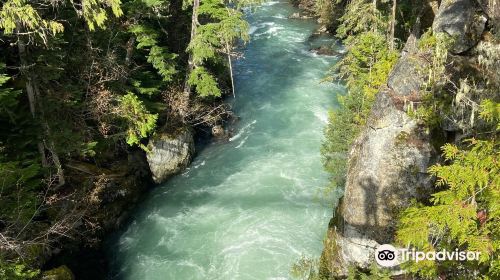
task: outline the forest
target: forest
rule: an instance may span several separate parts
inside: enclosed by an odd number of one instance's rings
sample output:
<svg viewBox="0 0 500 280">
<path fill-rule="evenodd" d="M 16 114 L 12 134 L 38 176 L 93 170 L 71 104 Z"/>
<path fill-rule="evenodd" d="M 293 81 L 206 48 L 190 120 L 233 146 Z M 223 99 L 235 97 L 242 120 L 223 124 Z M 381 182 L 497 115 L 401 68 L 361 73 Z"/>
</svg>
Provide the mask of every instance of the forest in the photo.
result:
<svg viewBox="0 0 500 280">
<path fill-rule="evenodd" d="M 249 26 L 241 9 L 262 1 L 171 0 L 86 0 L 78 1 L 2 0 L 0 11 L 0 250 L 0 279 L 48 279 L 52 274 L 73 279 L 66 266 L 44 272 L 44 267 L 56 257 L 85 247 L 100 246 L 103 237 L 120 223 L 124 209 L 136 203 L 152 182 L 149 169 L 142 159 L 149 149 L 148 141 L 158 130 L 173 131 L 186 127 L 196 130 L 197 138 L 210 137 L 234 117 L 224 98 L 235 94 L 231 63 L 238 55 L 237 46 L 249 40 Z M 347 188 L 355 161 L 350 158 L 355 146 L 363 139 L 380 109 L 377 104 L 382 92 L 389 92 L 388 86 L 405 54 L 410 53 L 422 61 L 416 71 L 421 80 L 417 91 L 406 96 L 400 107 L 428 141 L 432 156 L 429 168 L 423 171 L 406 170 L 409 174 L 424 173 L 433 188 L 400 203 L 391 215 L 397 217 L 386 237 L 395 244 L 417 248 L 426 251 L 442 249 L 467 249 L 482 252 L 480 261 L 463 263 L 428 261 L 402 264 L 407 279 L 500 279 L 500 142 L 500 3 L 495 0 L 420 0 L 416 1 L 378 0 L 291 0 L 293 4 L 314 18 L 343 44 L 346 52 L 325 76 L 325 83 L 343 82 L 347 93 L 338 97 L 338 107 L 330 113 L 321 150 L 323 166 L 330 176 L 329 191 Z M 403 279 L 382 268 L 338 262 L 337 227 L 329 227 L 322 255 L 318 260 L 304 259 L 292 267 L 293 274 L 302 279 Z M 465 1 L 474 11 L 470 17 L 482 24 L 474 31 L 451 34 L 432 29 L 441 26 L 435 20 L 442 7 Z M 419 145 L 421 139 L 400 131 L 395 142 Z"/>
<path fill-rule="evenodd" d="M 133 157 L 146 151 L 147 138 L 158 128 L 172 129 L 190 125 L 203 132 L 224 122 L 229 112 L 221 103 L 221 98 L 231 93 L 231 82 L 228 68 L 235 43 L 248 39 L 246 22 L 236 5 L 218 1 L 119 1 L 43 1 L 8 0 L 1 3 L 0 18 L 0 172 L 2 179 L 0 193 L 0 279 L 32 279 L 40 276 L 40 269 L 62 244 L 68 243 L 74 246 L 97 243 L 121 210 L 140 195 L 139 179 L 147 178 Z M 113 189 L 113 184 L 121 185 L 122 190 Z"/>
</svg>

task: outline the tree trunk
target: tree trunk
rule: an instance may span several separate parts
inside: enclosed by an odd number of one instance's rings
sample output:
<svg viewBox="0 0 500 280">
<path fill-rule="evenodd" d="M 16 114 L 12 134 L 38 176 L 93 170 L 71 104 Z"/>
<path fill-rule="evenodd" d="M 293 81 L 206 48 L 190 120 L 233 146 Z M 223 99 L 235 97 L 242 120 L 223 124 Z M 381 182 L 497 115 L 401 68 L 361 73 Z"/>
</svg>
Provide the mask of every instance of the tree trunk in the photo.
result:
<svg viewBox="0 0 500 280">
<path fill-rule="evenodd" d="M 196 34 L 197 24 L 198 26 L 198 21 L 197 17 L 199 6 L 200 0 L 194 0 L 193 3 L 192 17 L 191 26 L 191 31 L 190 40 L 191 42 L 194 38 Z M 188 82 L 189 76 L 195 67 L 192 56 L 192 54 L 190 54 L 188 60 L 188 68 L 186 72 L 186 78 L 184 88 L 184 92 L 189 94 L 191 91 L 191 87 Z"/>
<path fill-rule="evenodd" d="M 231 54 L 231 50 L 229 42 L 226 41 L 226 50 L 228 59 L 230 74 L 231 83 L 233 98 L 235 98 L 235 90 L 233 73 L 232 66 Z M 226 7 L 226 11 L 227 11 L 229 16 L 231 16 L 231 14 L 229 8 Z"/>
<path fill-rule="evenodd" d="M 189 105 L 190 95 L 192 89 L 188 82 L 190 74 L 194 70 L 195 66 L 193 61 L 192 54 L 189 54 L 188 61 L 188 68 L 186 72 L 186 76 L 184 85 L 183 96 L 183 102 L 182 107 L 180 110 L 183 120 L 187 115 L 189 109 Z M 198 18 L 197 18 L 200 0 L 193 0 L 192 18 L 191 25 L 191 29 L 190 42 L 193 40 L 196 34 L 196 30 L 198 25 Z"/>
<path fill-rule="evenodd" d="M 377 0 L 373 0 L 372 2 L 373 14 L 374 22 L 378 21 L 377 20 L 376 17 L 378 16 L 377 9 Z M 371 30 L 372 32 L 377 31 L 377 24 L 373 24 Z"/>
<path fill-rule="evenodd" d="M 391 18 L 390 35 L 390 39 L 389 37 L 390 43 L 390 49 L 393 50 L 394 50 L 395 46 L 395 33 L 396 15 L 396 10 L 397 0 L 392 0 L 392 14 Z"/>
<path fill-rule="evenodd" d="M 58 182 L 58 186 L 63 185 L 65 182 L 64 172 L 58 155 L 55 150 L 55 146 L 53 140 L 48 140 L 48 146 L 46 142 L 46 138 L 50 139 L 50 137 L 44 137 L 46 136 L 50 136 L 50 129 L 48 124 L 43 115 L 43 111 L 38 100 L 40 96 L 38 85 L 37 86 L 35 74 L 28 68 L 32 67 L 28 63 L 28 57 L 26 48 L 26 44 L 23 39 L 19 36 L 17 43 L 20 61 L 21 63 L 21 73 L 26 77 L 26 90 L 31 114 L 34 120 L 41 119 L 42 124 L 43 126 L 41 139 L 37 143 L 37 147 L 41 158 L 42 166 L 47 167 L 48 165 L 47 157 L 45 152 L 46 148 L 50 152 L 57 171 Z M 17 32 L 20 34 L 21 28 L 17 27 Z M 41 114 L 37 114 L 39 110 Z"/>
<path fill-rule="evenodd" d="M 28 98 L 29 106 L 33 119 L 36 119 L 37 116 L 36 111 L 36 97 L 37 99 L 36 89 L 34 84 L 34 80 L 30 70 L 27 68 L 31 67 L 28 65 L 26 49 L 26 44 L 22 38 L 18 38 L 17 44 L 18 48 L 19 56 L 21 65 L 20 66 L 21 73 L 26 77 L 26 90 Z M 42 140 L 37 141 L 37 147 L 41 158 L 42 166 L 47 168 L 48 164 L 47 159 L 45 153 L 45 148 Z M 20 29 L 18 27 L 16 32 L 20 33 Z"/>
<path fill-rule="evenodd" d="M 135 36 L 131 36 L 133 37 L 130 37 L 126 45 L 126 53 L 125 62 L 127 66 L 130 66 L 131 61 L 135 46 L 136 39 Z"/>
<path fill-rule="evenodd" d="M 48 145 L 47 144 L 45 145 L 51 154 L 53 163 L 55 164 L 58 179 L 58 183 L 57 186 L 61 186 L 65 184 L 65 180 L 64 171 L 59 157 L 56 151 L 55 145 L 53 140 L 50 139 L 50 127 L 44 117 L 43 119 L 43 123 L 45 130 L 47 136 L 49 136 Z"/>
<path fill-rule="evenodd" d="M 228 43 L 227 46 L 227 54 L 229 65 L 230 75 L 232 90 L 233 97 L 235 98 L 235 90 L 233 74 L 232 66 L 231 55 L 230 49 Z"/>
</svg>

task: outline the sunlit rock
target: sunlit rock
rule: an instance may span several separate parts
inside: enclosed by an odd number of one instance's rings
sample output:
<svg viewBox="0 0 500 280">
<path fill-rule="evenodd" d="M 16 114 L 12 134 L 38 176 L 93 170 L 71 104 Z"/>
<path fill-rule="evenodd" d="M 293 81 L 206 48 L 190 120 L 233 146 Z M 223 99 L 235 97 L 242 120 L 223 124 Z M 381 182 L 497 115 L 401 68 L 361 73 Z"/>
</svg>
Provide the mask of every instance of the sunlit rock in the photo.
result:
<svg viewBox="0 0 500 280">
<path fill-rule="evenodd" d="M 410 105 L 421 98 L 419 90 L 423 80 L 417 69 L 426 63 L 417 53 L 413 37 L 406 42 L 414 47 L 407 49 L 391 73 L 388 86 L 378 93 L 365 129 L 354 143 L 349 155 L 348 171 L 344 195 L 330 224 L 328 246 L 323 253 L 323 261 L 331 274 L 346 275 L 348 267 L 353 265 L 367 269 L 374 260 L 374 252 L 379 245 L 393 242 L 399 212 L 408 206 L 412 198 L 421 198 L 431 193 L 432 182 L 426 170 L 433 162 L 434 149 L 430 143 L 430 136 L 427 131 L 405 112 Z"/>
<path fill-rule="evenodd" d="M 191 160 L 195 150 L 194 141 L 192 132 L 189 128 L 183 127 L 172 131 L 160 132 L 149 141 L 148 147 L 147 160 L 155 183 L 162 183 L 170 176 L 179 172 L 188 166 Z"/>
<path fill-rule="evenodd" d="M 454 53 L 461 53 L 470 49 L 479 42 L 486 26 L 487 18 L 483 11 L 476 1 L 472 0 L 454 0 L 452 1 L 442 1 L 433 24 L 433 30 L 436 32 L 444 32 L 451 36 L 454 41 L 454 43 L 450 50 Z"/>
</svg>

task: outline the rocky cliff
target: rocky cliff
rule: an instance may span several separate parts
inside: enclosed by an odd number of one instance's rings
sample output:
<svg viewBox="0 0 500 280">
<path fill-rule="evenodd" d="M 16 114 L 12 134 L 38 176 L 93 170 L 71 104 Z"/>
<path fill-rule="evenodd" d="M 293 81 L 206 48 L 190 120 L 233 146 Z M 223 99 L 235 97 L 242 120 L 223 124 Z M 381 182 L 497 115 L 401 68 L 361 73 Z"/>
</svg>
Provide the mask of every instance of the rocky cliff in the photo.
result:
<svg viewBox="0 0 500 280">
<path fill-rule="evenodd" d="M 430 134 L 405 112 L 406 107 L 421 98 L 419 91 L 424 79 L 417 69 L 427 61 L 419 57 L 415 44 L 416 37 L 409 38 L 405 52 L 391 73 L 387 87 L 378 93 L 367 126 L 355 142 L 350 152 L 345 193 L 330 224 L 330 239 L 335 242 L 334 251 L 324 252 L 324 257 L 328 259 L 330 269 L 337 274 L 346 274 L 348 266 L 353 264 L 366 269 L 373 261 L 373 253 L 379 244 L 392 243 L 398 211 L 407 206 L 412 198 L 417 198 L 429 192 L 431 181 L 425 172 L 432 162 L 434 150 L 430 143 Z"/>
<path fill-rule="evenodd" d="M 346 276 L 348 267 L 353 265 L 362 268 L 368 268 L 374 261 L 374 251 L 381 244 L 393 243 L 398 215 L 402 209 L 406 208 L 412 199 L 423 200 L 432 193 L 432 178 L 427 174 L 427 170 L 437 159 L 436 133 L 431 134 L 429 128 L 418 122 L 406 113 L 422 100 L 422 87 L 426 81 L 426 74 L 422 71 L 433 61 L 418 48 L 419 32 L 414 32 L 408 40 L 399 60 L 392 70 L 386 86 L 381 89 L 372 108 L 367 124 L 354 143 L 350 151 L 344 196 L 340 201 L 330 222 L 325 247 L 321 259 L 321 274 L 326 275 Z M 449 47 L 448 72 L 458 77 L 471 74 L 471 67 L 479 57 L 478 50 L 484 40 L 485 32 L 494 28 L 493 22 L 498 22 L 498 4 L 494 1 L 450 0 L 441 2 L 434 18 L 433 29 L 435 33 L 442 32 L 453 38 L 453 42 Z M 446 135 L 445 131 L 463 134 L 464 128 L 439 127 L 439 135 Z"/>
</svg>

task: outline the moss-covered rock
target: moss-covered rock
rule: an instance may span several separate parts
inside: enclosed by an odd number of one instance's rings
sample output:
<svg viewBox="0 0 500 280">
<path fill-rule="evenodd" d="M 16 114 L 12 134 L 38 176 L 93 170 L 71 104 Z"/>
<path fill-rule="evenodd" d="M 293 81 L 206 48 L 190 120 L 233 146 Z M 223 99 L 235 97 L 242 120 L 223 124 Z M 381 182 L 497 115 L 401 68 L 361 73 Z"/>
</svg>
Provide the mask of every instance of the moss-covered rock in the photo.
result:
<svg viewBox="0 0 500 280">
<path fill-rule="evenodd" d="M 44 272 L 42 278 L 42 280 L 74 280 L 75 278 L 72 272 L 67 266 L 63 265 L 58 267 Z"/>
</svg>

